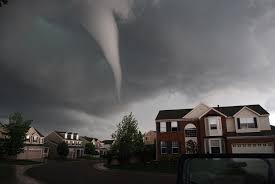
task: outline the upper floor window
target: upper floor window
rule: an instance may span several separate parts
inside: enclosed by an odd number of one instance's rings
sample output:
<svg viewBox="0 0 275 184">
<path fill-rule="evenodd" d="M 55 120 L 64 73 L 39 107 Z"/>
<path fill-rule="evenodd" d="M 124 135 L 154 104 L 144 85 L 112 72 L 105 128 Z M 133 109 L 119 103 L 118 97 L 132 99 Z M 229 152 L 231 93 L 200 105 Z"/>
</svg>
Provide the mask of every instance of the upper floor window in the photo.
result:
<svg viewBox="0 0 275 184">
<path fill-rule="evenodd" d="M 163 141 L 161 141 L 161 154 L 167 154 L 167 142 Z"/>
<path fill-rule="evenodd" d="M 79 139 L 79 135 L 77 133 L 76 138 L 78 141 Z"/>
<path fill-rule="evenodd" d="M 65 138 L 66 140 L 67 138 L 67 134 L 66 132 L 64 136 Z"/>
<path fill-rule="evenodd" d="M 74 135 L 72 132 L 71 137 L 72 140 L 74 136 Z"/>
<path fill-rule="evenodd" d="M 26 135 L 26 141 L 29 142 L 30 140 L 30 136 L 28 135 Z"/>
<path fill-rule="evenodd" d="M 37 136 L 33 136 L 33 142 L 36 143 L 38 142 L 38 137 Z"/>
<path fill-rule="evenodd" d="M 208 119 L 210 130 L 217 130 L 218 128 L 219 118 L 215 117 L 212 117 L 208 118 Z"/>
<path fill-rule="evenodd" d="M 255 128 L 258 128 L 255 126 L 257 126 L 255 122 L 255 118 L 238 118 L 238 125 L 239 129 Z"/>
<path fill-rule="evenodd" d="M 172 132 L 174 132 L 178 131 L 178 122 L 171 122 L 171 128 Z"/>
<path fill-rule="evenodd" d="M 166 132 L 167 131 L 166 126 L 166 122 L 160 122 L 160 132 Z"/>
</svg>

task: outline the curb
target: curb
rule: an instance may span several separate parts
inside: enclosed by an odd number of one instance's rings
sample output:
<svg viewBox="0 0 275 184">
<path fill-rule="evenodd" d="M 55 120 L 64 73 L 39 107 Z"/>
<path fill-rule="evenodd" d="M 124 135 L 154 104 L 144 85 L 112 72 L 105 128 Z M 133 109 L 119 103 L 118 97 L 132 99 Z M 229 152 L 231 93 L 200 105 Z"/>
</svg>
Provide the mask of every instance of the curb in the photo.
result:
<svg viewBox="0 0 275 184">
<path fill-rule="evenodd" d="M 131 171 L 119 169 L 111 169 L 104 166 L 104 163 L 96 163 L 98 164 L 94 164 L 93 166 L 96 170 L 101 171 L 117 172 L 124 172 L 137 174 L 146 175 L 153 175 L 162 176 L 173 177 L 177 175 L 177 174 L 164 173 L 152 172 L 135 171 Z"/>
</svg>

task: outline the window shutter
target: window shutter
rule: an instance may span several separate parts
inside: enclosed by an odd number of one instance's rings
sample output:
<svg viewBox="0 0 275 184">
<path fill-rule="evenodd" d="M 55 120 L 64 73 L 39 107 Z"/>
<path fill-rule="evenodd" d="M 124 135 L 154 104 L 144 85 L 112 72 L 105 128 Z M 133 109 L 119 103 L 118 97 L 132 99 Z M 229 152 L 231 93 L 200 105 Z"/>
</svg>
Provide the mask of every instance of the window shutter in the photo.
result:
<svg viewBox="0 0 275 184">
<path fill-rule="evenodd" d="M 181 142 L 178 142 L 179 148 L 179 154 L 181 154 Z"/>
<path fill-rule="evenodd" d="M 167 122 L 166 124 L 166 128 L 167 132 L 171 132 L 171 122 Z"/>
<path fill-rule="evenodd" d="M 258 128 L 257 122 L 257 118 L 255 116 L 254 119 L 255 128 Z"/>
<path fill-rule="evenodd" d="M 156 124 L 156 128 L 157 132 L 160 132 L 160 123 L 158 121 Z"/>
<path fill-rule="evenodd" d="M 237 124 L 239 130 L 240 128 L 240 118 L 237 118 Z"/>
<path fill-rule="evenodd" d="M 180 124 L 181 123 L 177 122 L 177 128 L 179 132 L 180 130 Z"/>
</svg>

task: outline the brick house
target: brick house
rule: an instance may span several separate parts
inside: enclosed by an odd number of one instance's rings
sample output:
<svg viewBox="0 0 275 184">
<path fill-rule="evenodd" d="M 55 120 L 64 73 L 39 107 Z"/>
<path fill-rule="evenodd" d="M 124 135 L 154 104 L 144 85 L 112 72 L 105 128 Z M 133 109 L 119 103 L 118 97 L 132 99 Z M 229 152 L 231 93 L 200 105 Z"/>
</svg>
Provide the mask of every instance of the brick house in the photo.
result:
<svg viewBox="0 0 275 184">
<path fill-rule="evenodd" d="M 157 142 L 156 147 L 157 153 L 157 159 L 164 157 L 180 154 L 188 153 L 187 142 L 190 141 L 196 145 L 198 153 L 274 153 L 275 133 L 274 127 L 270 125 L 269 118 L 269 113 L 259 105 L 248 105 L 219 107 L 210 107 L 202 103 L 192 109 L 160 110 L 155 120 L 157 132 Z"/>
<path fill-rule="evenodd" d="M 84 148 L 81 141 L 79 136 L 78 133 L 69 132 L 61 131 L 55 131 L 46 136 L 45 139 L 45 144 L 50 148 L 49 153 L 49 158 L 56 158 L 58 157 L 57 148 L 58 144 L 62 143 L 63 142 L 67 143 L 67 144 L 69 148 L 69 153 L 67 157 L 69 159 L 76 159 L 82 157 L 84 154 Z"/>
</svg>

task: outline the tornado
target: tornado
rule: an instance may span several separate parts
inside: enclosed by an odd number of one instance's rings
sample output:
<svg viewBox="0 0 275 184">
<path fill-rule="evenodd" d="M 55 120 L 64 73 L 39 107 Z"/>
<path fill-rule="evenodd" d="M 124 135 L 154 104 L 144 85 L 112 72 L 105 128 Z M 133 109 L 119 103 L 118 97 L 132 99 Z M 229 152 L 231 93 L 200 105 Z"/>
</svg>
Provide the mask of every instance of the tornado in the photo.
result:
<svg viewBox="0 0 275 184">
<path fill-rule="evenodd" d="M 120 102 L 122 77 L 122 72 L 120 63 L 119 48 L 119 37 L 117 24 L 114 15 L 114 11 L 111 7 L 106 5 L 103 0 L 94 0 L 85 5 L 82 23 L 83 25 L 96 41 L 100 47 L 107 61 L 111 67 L 114 76 L 117 94 L 118 99 Z"/>
</svg>

